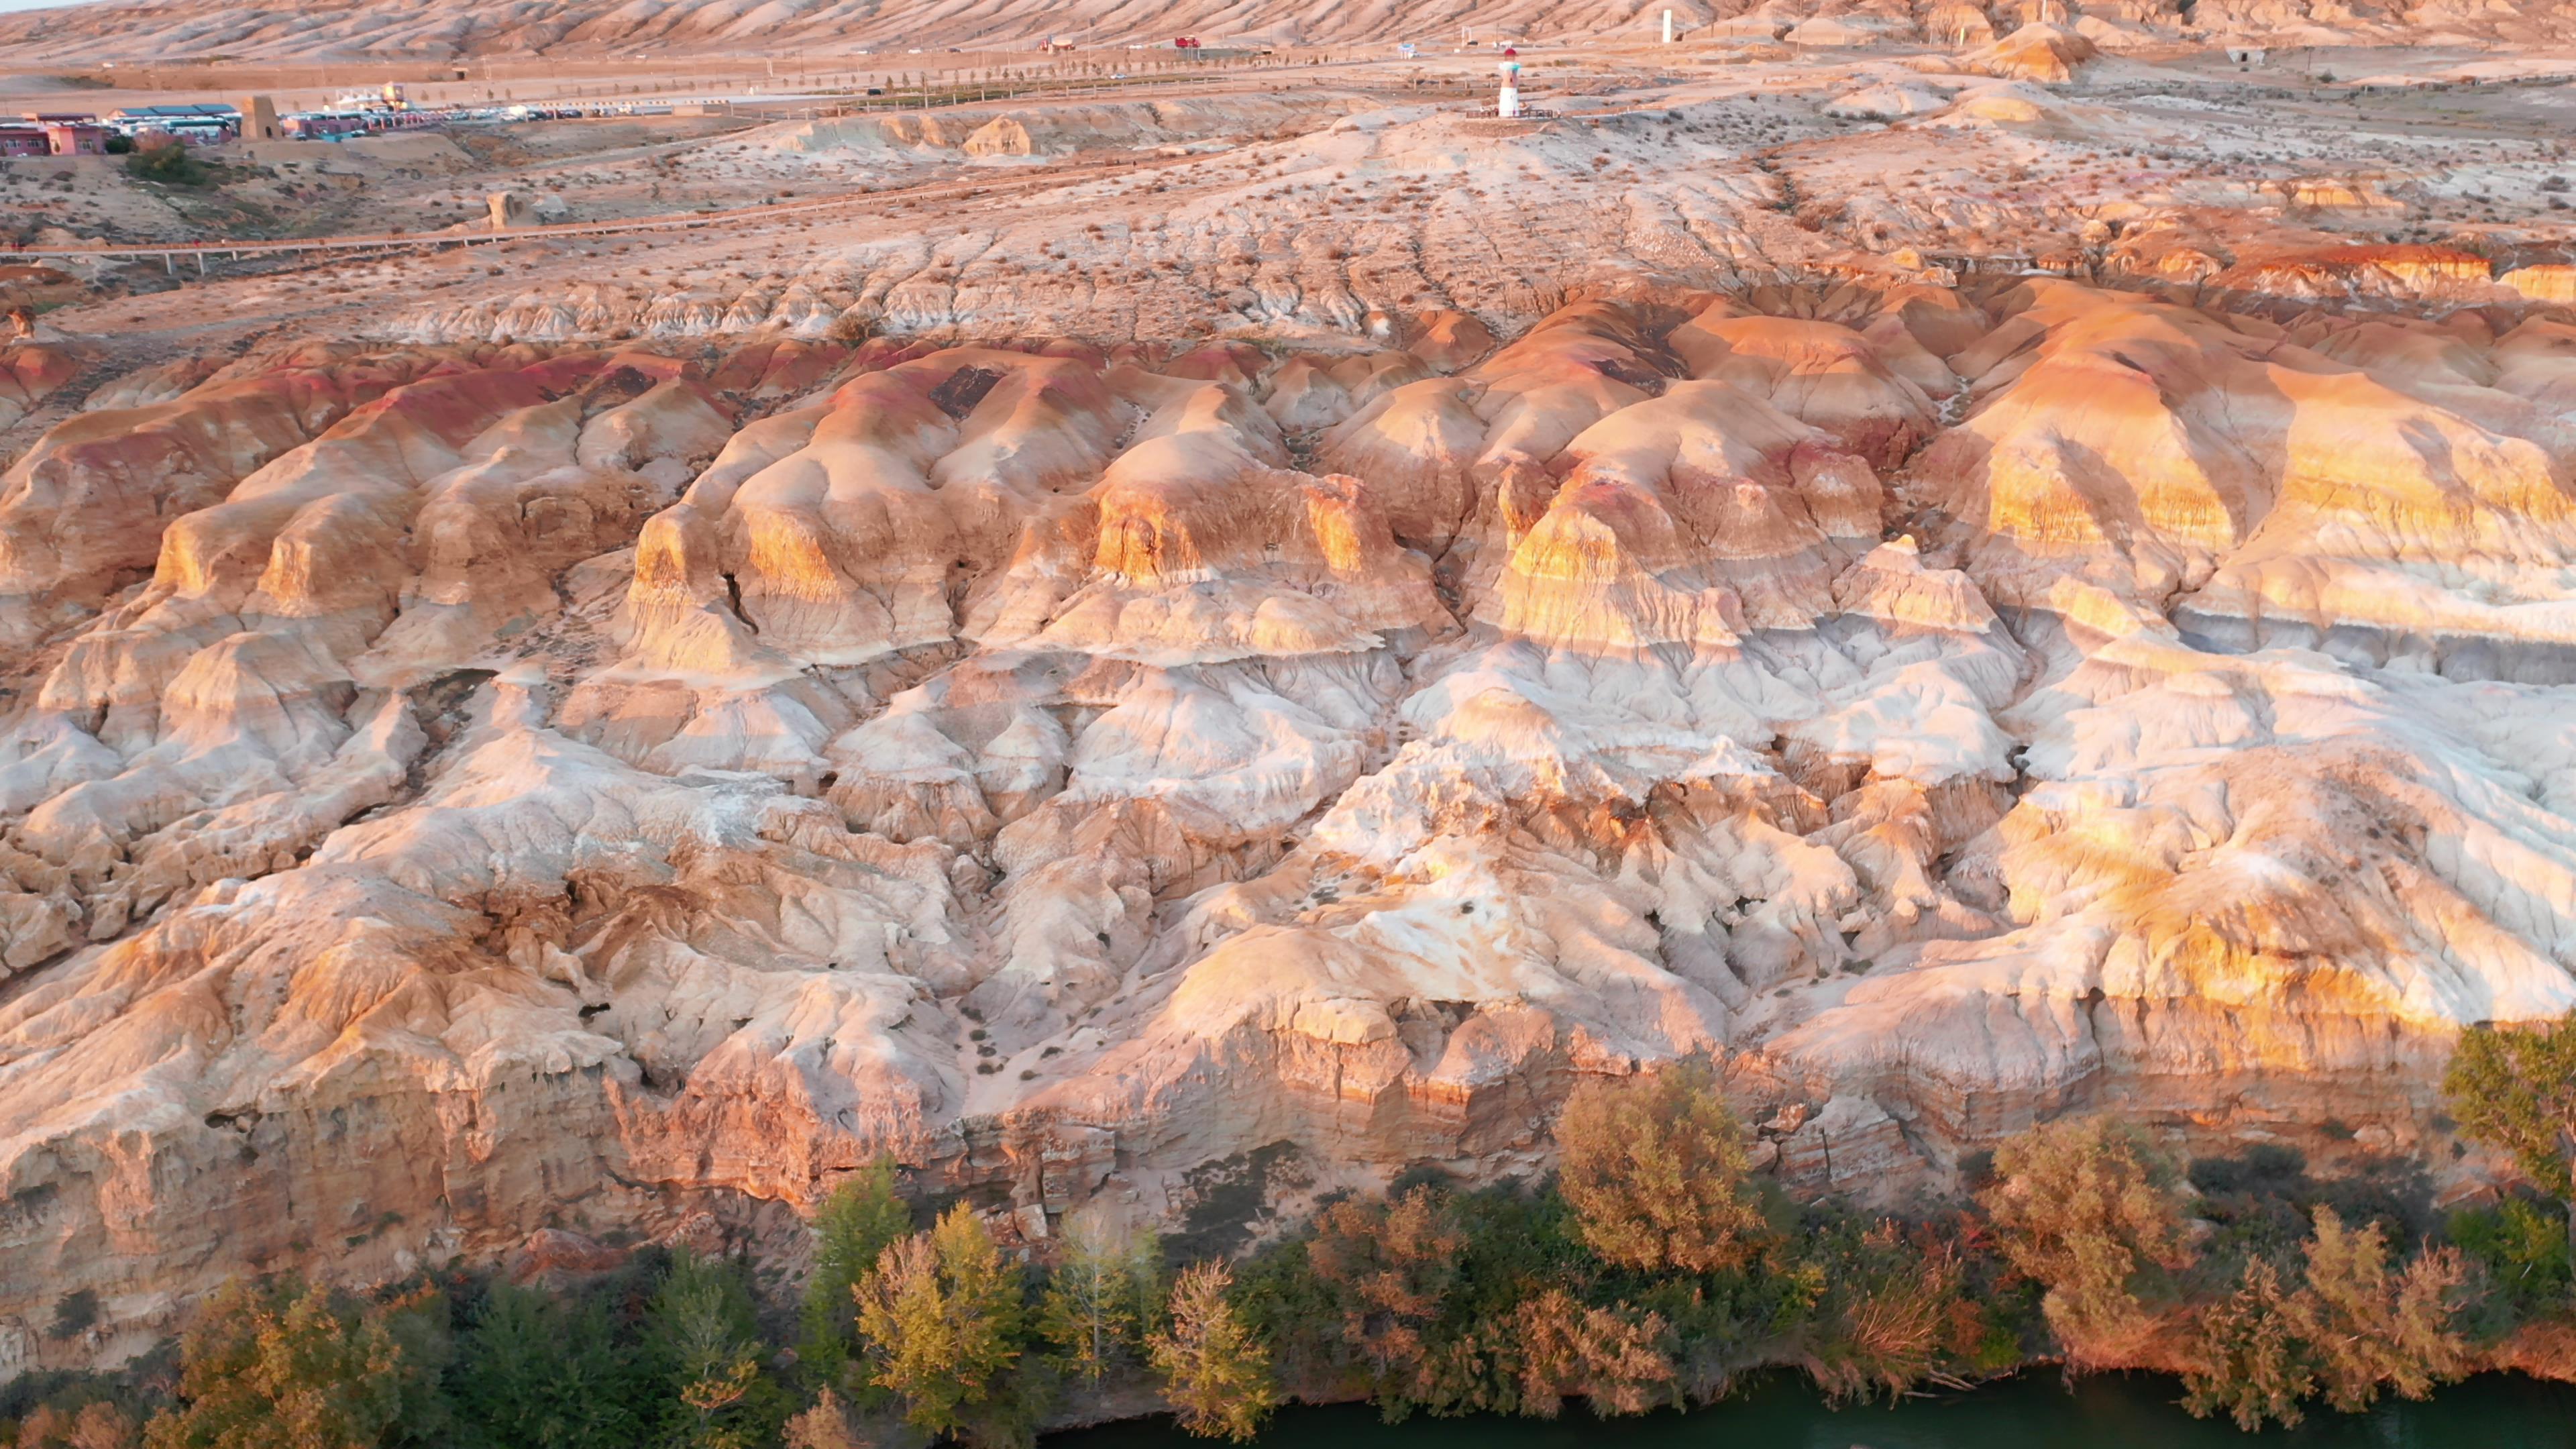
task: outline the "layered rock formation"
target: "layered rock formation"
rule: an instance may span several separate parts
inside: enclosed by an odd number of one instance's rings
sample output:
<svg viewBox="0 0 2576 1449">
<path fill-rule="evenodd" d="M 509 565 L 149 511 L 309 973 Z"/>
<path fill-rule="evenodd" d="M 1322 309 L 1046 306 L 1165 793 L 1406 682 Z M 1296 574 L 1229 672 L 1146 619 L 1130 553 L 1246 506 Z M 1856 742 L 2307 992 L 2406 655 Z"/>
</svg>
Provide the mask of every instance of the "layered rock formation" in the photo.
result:
<svg viewBox="0 0 2576 1449">
<path fill-rule="evenodd" d="M 321 1264 L 359 1274 L 512 1245 L 545 1224 L 661 1231 L 687 1208 L 806 1203 L 880 1151 L 1019 1213 L 1023 1232 L 1099 1193 L 1177 1213 L 1225 1171 L 1291 1149 L 1316 1187 L 1434 1162 L 1474 1177 L 1540 1160 L 1552 1108 L 1575 1078 L 1710 1051 L 1781 1140 L 1775 1169 L 1798 1188 L 1896 1194 L 1942 1181 L 1958 1154 L 2071 1104 L 2106 1100 L 2200 1133 L 2299 1135 L 2333 1116 L 2389 1146 L 2429 1140 L 2439 1059 L 2462 1023 L 2551 1017 L 2576 1004 L 2576 614 L 2565 322 L 2313 314 L 2286 322 L 2042 278 L 1987 286 L 1601 290 L 1499 345 L 1474 317 L 1419 315 L 1378 351 L 905 342 L 290 348 L 128 377 L 40 437 L 0 482 L 0 813 L 0 1253 L 0 1345 L 57 1355 L 29 1327 L 65 1291 L 99 1292 L 109 1353 L 167 1331 L 191 1295 L 239 1270 Z"/>
</svg>

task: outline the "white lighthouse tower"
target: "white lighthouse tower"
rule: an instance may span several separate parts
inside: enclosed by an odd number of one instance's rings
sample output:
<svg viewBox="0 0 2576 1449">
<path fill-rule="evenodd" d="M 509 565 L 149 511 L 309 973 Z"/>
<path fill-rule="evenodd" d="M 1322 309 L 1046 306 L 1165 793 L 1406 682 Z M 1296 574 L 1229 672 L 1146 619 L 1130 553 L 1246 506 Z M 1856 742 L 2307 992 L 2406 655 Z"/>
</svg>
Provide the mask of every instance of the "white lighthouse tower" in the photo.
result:
<svg viewBox="0 0 2576 1449">
<path fill-rule="evenodd" d="M 1500 78 L 1497 112 L 1499 118 L 1517 118 L 1521 113 L 1517 84 L 1520 63 L 1515 59 L 1502 61 L 1498 66 Z"/>
</svg>

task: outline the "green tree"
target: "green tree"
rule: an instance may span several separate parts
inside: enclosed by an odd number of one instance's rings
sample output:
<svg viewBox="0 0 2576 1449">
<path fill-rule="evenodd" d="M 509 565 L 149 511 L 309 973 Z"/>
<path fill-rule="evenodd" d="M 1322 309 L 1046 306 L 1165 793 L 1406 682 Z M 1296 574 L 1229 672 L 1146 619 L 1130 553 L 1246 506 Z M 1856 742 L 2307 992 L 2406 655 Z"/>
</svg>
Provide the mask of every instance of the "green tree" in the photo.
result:
<svg viewBox="0 0 2576 1449">
<path fill-rule="evenodd" d="M 2347 1413 L 2364 1409 L 2385 1386 L 2407 1399 L 2425 1399 L 2436 1383 L 2458 1378 L 2468 1366 L 2467 1344 L 2451 1325 L 2457 1306 L 2453 1298 L 2467 1274 L 2459 1251 L 2446 1247 L 2423 1252 L 2400 1272 L 2392 1267 L 2381 1227 L 2375 1222 L 2350 1230 L 2331 1207 L 2315 1208 L 2315 1234 L 2307 1244 L 2306 1286 L 2291 1302 L 2291 1318 L 2301 1336 L 2313 1347 L 2319 1377 L 2330 1403 Z"/>
<path fill-rule="evenodd" d="M 2568 1237 L 2561 1222 L 2538 1203 L 2518 1196 L 2509 1197 L 2492 1207 L 2467 1207 L 2450 1216 L 2447 1235 L 2472 1259 L 2481 1265 L 2489 1282 L 2516 1320 L 2555 1314 L 2566 1307 L 2576 1275 L 2571 1273 Z"/>
<path fill-rule="evenodd" d="M 436 1433 L 436 1380 L 443 1343 L 434 1321 L 445 1314 L 435 1295 L 420 1295 L 388 1305 L 367 1305 L 319 1286 L 235 1284 L 208 1302 L 182 1338 L 178 1405 L 154 1418 L 145 1436 L 152 1449 L 376 1449 Z"/>
<path fill-rule="evenodd" d="M 1281 1400 L 1267 1350 L 1236 1314 L 1227 1297 L 1232 1278 L 1223 1263 L 1203 1262 L 1184 1269 L 1176 1280 L 1169 1304 L 1169 1328 L 1150 1337 L 1151 1364 L 1166 1380 L 1165 1394 L 1182 1428 L 1195 1435 L 1248 1442 Z"/>
<path fill-rule="evenodd" d="M 1995 1157 L 1996 1184 L 1981 1196 L 2004 1254 L 2016 1269 L 2044 1286 L 2043 1313 L 2072 1361 L 2117 1364 L 2137 1352 L 2175 1296 L 2173 1275 L 2191 1264 L 2179 1170 L 2134 1128 L 2101 1116 L 2043 1124 L 1998 1146 Z"/>
<path fill-rule="evenodd" d="M 663 1439 L 677 1449 L 739 1449 L 764 1440 L 778 1406 L 775 1390 L 760 1370 L 764 1351 L 749 1290 L 733 1263 L 700 1257 L 682 1249 L 647 1306 L 647 1345 L 665 1396 L 661 1408 Z"/>
<path fill-rule="evenodd" d="M 840 1183 L 819 1208 L 812 1226 L 815 1237 L 813 1266 L 804 1294 L 799 1359 L 811 1383 L 845 1387 L 849 1368 L 858 1354 L 854 1292 L 887 1247 L 913 1230 L 910 1208 L 897 1196 L 895 1168 L 890 1160 L 881 1157 L 860 1173 Z"/>
<path fill-rule="evenodd" d="M 1071 1215 L 1064 1226 L 1064 1257 L 1051 1276 L 1040 1304 L 1039 1334 L 1056 1348 L 1055 1363 L 1095 1387 L 1111 1369 L 1131 1360 L 1141 1347 L 1160 1296 L 1161 1252 L 1155 1236 L 1132 1228 L 1097 1204 Z"/>
<path fill-rule="evenodd" d="M 597 1307 L 573 1304 L 504 1282 L 494 1283 L 476 1309 L 463 1339 L 454 1390 L 467 1443 L 498 1449 L 625 1449 L 638 1441 L 641 1426 L 635 1407 L 637 1380 L 616 1345 L 605 1313 Z"/>
<path fill-rule="evenodd" d="M 385 1443 L 399 1449 L 446 1448 L 452 1436 L 452 1406 L 444 1387 L 444 1375 L 455 1359 L 451 1305 L 444 1294 L 423 1283 L 390 1300 L 367 1307 L 365 1312 L 381 1325 L 394 1346 L 401 1369 L 396 1375 L 397 1411 Z"/>
<path fill-rule="evenodd" d="M 2444 1086 L 2454 1117 L 2464 1135 L 2511 1152 L 2520 1170 L 2544 1191 L 2571 1203 L 2567 1228 L 2572 1260 L 2576 1260 L 2576 1181 L 2571 1181 L 2571 1162 L 2576 1162 L 2576 1012 L 2554 1025 L 2515 1029 L 2478 1026 L 2463 1033 L 2446 1073 Z"/>
<path fill-rule="evenodd" d="M 1742 1266 L 1770 1234 L 1759 1196 L 1751 1183 L 1743 1129 L 1720 1095 L 1706 1064 L 1690 1062 L 1630 1078 L 1587 1080 L 1572 1093 L 1556 1127 L 1562 1154 L 1560 1191 L 1576 1212 L 1583 1240 L 1605 1261 L 1637 1271 L 1710 1272 Z"/>
<path fill-rule="evenodd" d="M 958 1435 L 982 1444 L 1018 1444 L 1030 1439 L 1035 1407 L 1029 1387 L 1019 1375 L 1025 1315 L 1022 1271 L 1005 1257 L 981 1220 L 966 1204 L 955 1205 L 929 1230 L 889 1246 L 857 1292 L 859 1328 L 872 1369 L 871 1381 L 901 1398 L 909 1422 L 936 1435 Z"/>
<path fill-rule="evenodd" d="M 2304 1417 L 2299 1405 L 2317 1386 L 2310 1347 L 2299 1335 L 2290 1297 L 2274 1264 L 2260 1257 L 2247 1260 L 2237 1290 L 2202 1313 L 2197 1340 L 2184 1373 L 2185 1407 L 2197 1417 L 2224 1409 L 2242 1431 L 2254 1432 L 2269 1418 L 2291 1427 Z"/>
</svg>

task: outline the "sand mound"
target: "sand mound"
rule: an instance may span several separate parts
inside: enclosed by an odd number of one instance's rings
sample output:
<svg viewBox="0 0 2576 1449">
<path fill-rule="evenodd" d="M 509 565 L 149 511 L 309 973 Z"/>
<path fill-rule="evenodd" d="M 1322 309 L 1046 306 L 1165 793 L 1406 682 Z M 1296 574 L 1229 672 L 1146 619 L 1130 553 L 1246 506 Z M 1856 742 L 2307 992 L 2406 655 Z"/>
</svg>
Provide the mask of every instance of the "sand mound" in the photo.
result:
<svg viewBox="0 0 2576 1449">
<path fill-rule="evenodd" d="M 1846 119 L 1891 120 L 1932 113 L 1949 105 L 1948 97 L 1926 86 L 1901 82 L 1888 82 L 1846 93 L 1831 100 L 1824 107 L 1826 114 Z"/>
<path fill-rule="evenodd" d="M 2060 85 L 2074 79 L 2081 68 L 2098 55 L 2095 43 L 2080 31 L 2046 23 L 2023 25 L 1996 42 L 1960 56 L 1962 66 L 2006 79 Z"/>
</svg>

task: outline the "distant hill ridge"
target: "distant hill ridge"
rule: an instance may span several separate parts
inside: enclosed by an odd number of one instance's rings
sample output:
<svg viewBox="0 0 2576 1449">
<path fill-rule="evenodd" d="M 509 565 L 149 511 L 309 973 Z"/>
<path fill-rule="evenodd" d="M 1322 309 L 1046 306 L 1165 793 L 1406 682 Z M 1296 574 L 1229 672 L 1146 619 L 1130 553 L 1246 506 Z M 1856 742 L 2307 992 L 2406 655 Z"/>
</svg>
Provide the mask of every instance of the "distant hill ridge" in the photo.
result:
<svg viewBox="0 0 2576 1449">
<path fill-rule="evenodd" d="M 1876 34 L 1891 43 L 1953 38 L 1982 16 L 1997 34 L 2038 19 L 2090 20 L 2133 41 L 2234 38 L 2285 44 L 2565 44 L 2576 31 L 2576 4 L 2546 0 L 2493 9 L 2475 0 L 2441 0 L 2409 10 L 2327 0 L 2111 0 L 2098 4 L 2040 0 L 1975 5 L 1963 0 L 1773 0 L 1757 6 L 1729 0 L 1455 0 L 1443 5 L 1399 5 L 1387 0 L 961 0 L 937 6 L 881 0 L 315 0 L 147 0 L 0 16 L 0 56 L 19 63 L 228 57 L 263 60 L 597 56 L 628 52 L 741 52 L 1032 46 L 1055 34 L 1087 46 L 1162 41 L 1174 36 L 1315 44 L 1446 41 L 1470 27 L 1489 37 L 1649 37 L 1667 7 L 1691 30 L 1722 22 L 1749 33 L 1830 19 L 1814 38 L 1828 43 Z"/>
</svg>

